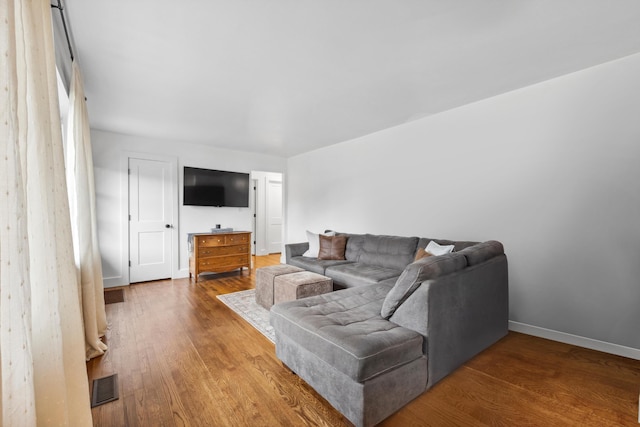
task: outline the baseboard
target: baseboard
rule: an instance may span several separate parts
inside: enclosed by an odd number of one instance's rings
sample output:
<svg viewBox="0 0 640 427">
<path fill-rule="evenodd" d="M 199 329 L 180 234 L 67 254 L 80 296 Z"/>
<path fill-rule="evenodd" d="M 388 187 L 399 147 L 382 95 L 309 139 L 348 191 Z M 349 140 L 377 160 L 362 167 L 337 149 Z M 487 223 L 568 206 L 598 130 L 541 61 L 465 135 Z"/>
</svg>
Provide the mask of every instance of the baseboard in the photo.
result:
<svg viewBox="0 0 640 427">
<path fill-rule="evenodd" d="M 179 269 L 176 273 L 174 277 L 174 279 L 183 278 L 188 278 L 189 276 L 189 269 L 187 268 L 182 268 L 184 269 Z"/>
<path fill-rule="evenodd" d="M 128 283 L 123 283 L 123 278 L 120 276 L 116 277 L 103 278 L 103 287 L 106 288 L 111 288 L 116 287 L 127 286 L 130 284 Z"/>
<path fill-rule="evenodd" d="M 640 349 L 633 348 L 611 343 L 557 331 L 517 322 L 509 321 L 509 329 L 513 331 L 565 343 L 625 357 L 640 360 Z"/>
<path fill-rule="evenodd" d="M 103 284 L 104 288 L 109 288 L 116 287 L 127 286 L 130 284 L 124 282 L 124 278 L 121 276 L 115 277 L 103 278 Z M 178 270 L 173 278 L 175 279 L 184 278 L 189 278 L 189 270 L 190 269 L 186 268 Z"/>
</svg>

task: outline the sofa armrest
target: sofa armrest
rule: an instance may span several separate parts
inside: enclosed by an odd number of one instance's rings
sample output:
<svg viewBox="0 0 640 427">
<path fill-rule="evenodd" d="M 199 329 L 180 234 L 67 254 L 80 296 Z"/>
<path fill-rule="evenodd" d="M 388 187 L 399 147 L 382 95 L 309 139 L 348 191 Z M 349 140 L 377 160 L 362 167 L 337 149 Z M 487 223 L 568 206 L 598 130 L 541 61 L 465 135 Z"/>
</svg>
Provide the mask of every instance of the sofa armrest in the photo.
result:
<svg viewBox="0 0 640 427">
<path fill-rule="evenodd" d="M 300 256 L 304 254 L 309 248 L 309 242 L 303 242 L 299 243 L 285 244 L 285 262 L 289 265 L 291 258 L 296 256 Z"/>
<path fill-rule="evenodd" d="M 429 373 L 427 387 L 429 388 L 468 360 L 506 335 L 508 331 L 508 281 L 507 260 L 505 255 L 500 255 L 480 264 L 446 276 L 426 281 L 399 307 L 390 320 L 399 325 L 416 331 L 425 336 L 424 351 L 427 356 Z"/>
</svg>

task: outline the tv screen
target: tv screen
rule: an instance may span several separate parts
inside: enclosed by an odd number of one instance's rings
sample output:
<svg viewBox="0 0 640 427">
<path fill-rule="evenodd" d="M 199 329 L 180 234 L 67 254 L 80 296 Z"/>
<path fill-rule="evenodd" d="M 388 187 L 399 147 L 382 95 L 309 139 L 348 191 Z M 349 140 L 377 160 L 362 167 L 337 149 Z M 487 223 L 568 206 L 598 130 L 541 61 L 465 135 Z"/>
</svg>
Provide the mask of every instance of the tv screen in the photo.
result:
<svg viewBox="0 0 640 427">
<path fill-rule="evenodd" d="M 183 205 L 227 207 L 249 207 L 249 174 L 245 173 L 234 172 L 188 167 L 184 166 L 184 194 Z"/>
</svg>

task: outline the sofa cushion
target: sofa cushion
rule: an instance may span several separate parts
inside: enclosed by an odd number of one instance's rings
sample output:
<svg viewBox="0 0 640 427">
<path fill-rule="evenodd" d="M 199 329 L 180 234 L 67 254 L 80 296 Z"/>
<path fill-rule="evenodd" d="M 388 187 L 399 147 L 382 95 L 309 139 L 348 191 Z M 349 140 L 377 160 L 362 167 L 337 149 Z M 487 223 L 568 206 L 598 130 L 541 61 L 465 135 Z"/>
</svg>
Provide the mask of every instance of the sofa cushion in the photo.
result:
<svg viewBox="0 0 640 427">
<path fill-rule="evenodd" d="M 362 247 L 364 243 L 365 235 L 363 234 L 355 234 L 339 232 L 331 230 L 327 230 L 327 232 L 334 232 L 338 236 L 342 235 L 347 237 L 347 243 L 345 253 L 345 258 L 350 261 L 358 262 Z"/>
<path fill-rule="evenodd" d="M 313 272 L 324 275 L 326 268 L 337 265 L 346 264 L 351 262 L 347 260 L 320 260 L 316 258 L 311 258 L 300 256 L 296 256 L 298 257 L 293 257 L 287 262 L 291 265 Z"/>
<path fill-rule="evenodd" d="M 345 260 L 345 252 L 347 240 L 347 237 L 343 235 L 337 236 L 330 236 L 320 235 L 319 237 L 320 247 L 318 257 L 318 259 L 325 260 Z"/>
<path fill-rule="evenodd" d="M 361 253 L 358 262 L 367 265 L 383 267 L 402 271 L 407 265 L 413 261 L 419 238 L 415 237 L 405 237 L 376 235 L 366 234 Z"/>
<path fill-rule="evenodd" d="M 361 253 L 365 238 L 365 235 L 355 234 L 344 234 L 348 237 L 345 253 L 345 258 L 350 261 L 358 262 Z M 342 235 L 339 232 L 338 235 Z"/>
<path fill-rule="evenodd" d="M 350 287 L 374 284 L 387 279 L 399 277 L 403 270 L 393 269 L 360 263 L 345 263 L 336 265 L 328 266 L 325 270 L 325 275 L 332 278 L 338 287 Z"/>
<path fill-rule="evenodd" d="M 439 256 L 426 257 L 407 266 L 386 297 L 382 305 L 381 312 L 381 316 L 386 319 L 392 316 L 395 311 L 420 285 L 423 281 L 436 278 L 462 269 L 466 267 L 467 263 L 465 256 L 459 253 L 451 253 Z"/>
<path fill-rule="evenodd" d="M 504 248 L 501 242 L 492 240 L 484 242 L 468 247 L 458 253 L 465 255 L 468 265 L 471 266 L 479 264 L 489 259 L 499 255 L 504 254 Z"/>
<path fill-rule="evenodd" d="M 384 297 L 391 287 L 387 285 L 374 285 L 354 288 L 274 305 L 271 311 L 271 322 L 276 332 L 276 346 L 278 342 L 278 335 L 283 334 L 290 340 L 309 351 L 328 364 L 358 382 L 362 382 L 377 375 L 405 364 L 422 357 L 422 346 L 423 338 L 420 334 L 383 319 L 380 315 L 380 310 Z"/>
</svg>

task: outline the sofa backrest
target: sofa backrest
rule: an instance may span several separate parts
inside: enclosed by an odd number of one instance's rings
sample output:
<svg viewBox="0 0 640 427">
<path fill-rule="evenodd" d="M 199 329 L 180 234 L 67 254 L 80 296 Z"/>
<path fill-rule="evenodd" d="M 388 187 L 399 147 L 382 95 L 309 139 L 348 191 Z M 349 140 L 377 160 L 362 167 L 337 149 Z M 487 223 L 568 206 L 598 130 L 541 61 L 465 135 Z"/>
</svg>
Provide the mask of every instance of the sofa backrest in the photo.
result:
<svg viewBox="0 0 640 427">
<path fill-rule="evenodd" d="M 472 266 L 476 265 L 495 257 L 504 254 L 504 248 L 501 242 L 493 240 L 479 243 L 459 251 L 459 253 L 464 255 L 467 260 L 467 265 Z"/>
<path fill-rule="evenodd" d="M 358 261 L 365 264 L 394 269 L 401 271 L 409 264 L 414 261 L 415 254 L 418 242 L 418 237 L 408 237 L 377 235 L 365 234 L 363 244 Z"/>
<path fill-rule="evenodd" d="M 425 257 L 408 265 L 396 282 L 394 286 L 387 295 L 383 304 L 381 312 L 382 317 L 389 319 L 395 312 L 416 290 L 420 288 L 422 282 L 459 272 L 469 267 L 476 266 L 498 257 L 504 258 L 504 248 L 502 243 L 493 240 L 466 246 L 462 250 L 438 256 Z M 455 244 L 456 242 L 439 240 L 438 244 Z"/>
<path fill-rule="evenodd" d="M 466 268 L 467 264 L 467 259 L 463 254 L 454 252 L 438 256 L 425 257 L 408 265 L 397 280 L 393 287 L 386 296 L 381 309 L 381 316 L 387 320 L 403 302 L 426 280 L 432 280 L 445 275 L 451 274 Z"/>
<path fill-rule="evenodd" d="M 332 231 L 339 235 L 347 235 L 347 241 L 345 255 L 346 260 L 354 262 L 361 262 L 366 264 L 401 270 L 414 261 L 417 248 L 425 248 L 431 240 L 441 245 L 454 245 L 454 252 L 464 252 L 469 266 L 474 265 L 504 252 L 502 244 L 496 241 L 490 241 L 481 243 L 470 241 L 456 241 L 444 239 L 425 238 L 364 234 L 353 234 L 326 230 L 326 232 Z"/>
<path fill-rule="evenodd" d="M 347 237 L 347 240 L 345 252 L 345 259 L 354 262 L 358 262 L 362 248 L 364 243 L 365 235 L 363 234 L 353 234 L 349 233 L 335 232 L 337 236 L 338 235 L 343 235 Z"/>
<path fill-rule="evenodd" d="M 346 248 L 345 255 L 346 260 L 354 262 L 358 262 L 364 243 L 365 235 L 353 234 L 348 235 L 347 244 Z"/>
</svg>

